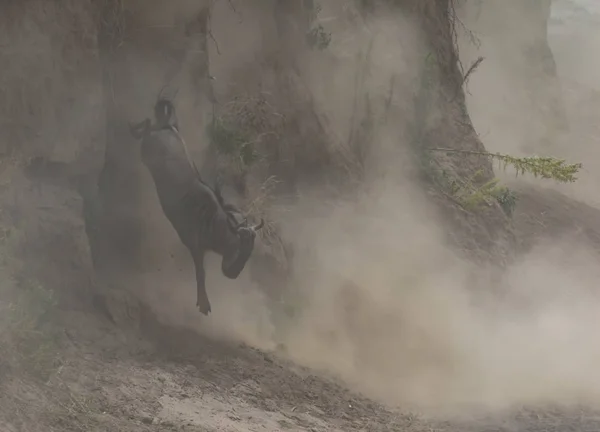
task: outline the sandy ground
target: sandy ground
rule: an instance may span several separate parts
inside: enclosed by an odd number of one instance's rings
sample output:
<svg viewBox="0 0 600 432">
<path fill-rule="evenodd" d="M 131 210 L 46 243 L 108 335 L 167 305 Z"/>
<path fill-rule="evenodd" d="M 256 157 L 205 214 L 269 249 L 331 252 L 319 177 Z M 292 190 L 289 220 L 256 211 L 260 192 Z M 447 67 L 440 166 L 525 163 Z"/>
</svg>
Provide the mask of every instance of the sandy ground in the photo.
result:
<svg viewBox="0 0 600 432">
<path fill-rule="evenodd" d="M 413 432 L 472 431 L 579 431 L 600 431 L 600 417 L 582 409 L 562 410 L 548 407 L 536 411 L 522 407 L 511 412 L 492 415 L 480 414 L 476 417 L 435 418 L 422 414 L 397 411 L 362 397 L 315 373 L 295 366 L 273 354 L 242 346 L 212 341 L 187 330 L 164 327 L 147 314 L 142 318 L 143 334 L 118 330 L 111 322 L 87 313 L 71 313 L 63 318 L 72 325 L 64 330 L 62 365 L 49 381 L 41 385 L 22 380 L 7 373 L 0 382 L 0 432 L 28 431 L 327 431 L 409 431 Z"/>
<path fill-rule="evenodd" d="M 443 432 L 600 431 L 600 414 L 581 407 L 513 407 L 512 411 L 455 415 L 412 412 L 405 406 L 394 409 L 362 396 L 322 373 L 297 366 L 280 354 L 262 351 L 239 344 L 213 340 L 189 329 L 169 327 L 159 323 L 153 314 L 142 308 L 134 326 L 116 325 L 99 312 L 86 309 L 65 311 L 61 316 L 60 364 L 47 381 L 35 381 L 7 368 L 0 349 L 0 432 L 139 431 L 378 431 Z M 514 215 L 515 228 L 525 250 L 535 244 L 537 238 L 559 236 L 567 232 L 577 232 L 597 250 L 600 243 L 600 220 L 598 210 L 550 190 L 543 192 L 523 185 L 519 190 L 521 199 Z M 382 353 L 365 353 L 376 357 Z"/>
</svg>

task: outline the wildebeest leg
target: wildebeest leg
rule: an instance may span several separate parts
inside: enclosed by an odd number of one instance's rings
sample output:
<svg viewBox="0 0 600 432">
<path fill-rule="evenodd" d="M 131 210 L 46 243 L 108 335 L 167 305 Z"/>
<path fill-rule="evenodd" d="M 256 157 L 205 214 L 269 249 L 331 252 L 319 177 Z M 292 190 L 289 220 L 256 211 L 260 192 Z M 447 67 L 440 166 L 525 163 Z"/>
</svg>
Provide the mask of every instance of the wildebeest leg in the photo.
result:
<svg viewBox="0 0 600 432">
<path fill-rule="evenodd" d="M 204 255 L 204 253 L 196 253 L 198 252 L 192 254 L 193 256 L 195 268 L 197 287 L 197 306 L 200 312 L 207 316 L 211 311 L 211 307 L 206 290 L 205 283 Z"/>
</svg>

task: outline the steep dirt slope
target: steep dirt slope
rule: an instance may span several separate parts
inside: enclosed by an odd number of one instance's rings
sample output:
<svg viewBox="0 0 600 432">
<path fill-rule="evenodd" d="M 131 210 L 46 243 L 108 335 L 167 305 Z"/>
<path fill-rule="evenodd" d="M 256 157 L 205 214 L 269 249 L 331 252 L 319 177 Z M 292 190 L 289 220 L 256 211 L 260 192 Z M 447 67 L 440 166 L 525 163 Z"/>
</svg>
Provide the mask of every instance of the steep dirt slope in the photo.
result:
<svg viewBox="0 0 600 432">
<path fill-rule="evenodd" d="M 255 349 L 233 342 L 220 341 L 204 337 L 191 330 L 163 325 L 149 309 L 124 310 L 118 326 L 88 308 L 78 311 L 67 308 L 62 311 L 57 323 L 61 338 L 58 368 L 41 381 L 22 374 L 13 366 L 0 363 L 0 430 L 5 431 L 165 431 L 389 431 L 428 432 L 432 431 L 463 432 L 497 431 L 510 432 L 596 431 L 600 426 L 600 415 L 581 407 L 520 407 L 507 411 L 486 414 L 485 410 L 464 411 L 460 416 L 414 411 L 405 406 L 394 409 L 362 396 L 327 374 L 295 365 L 279 354 Z M 578 229 L 597 246 L 600 229 L 598 210 L 573 201 L 553 191 L 511 184 L 519 192 L 520 200 L 515 213 L 515 229 L 524 252 L 545 238 L 570 234 Z M 41 212 L 56 204 L 40 202 Z M 72 246 L 55 244 L 55 253 Z M 52 190 L 45 187 L 46 196 Z"/>
<path fill-rule="evenodd" d="M 585 245 L 600 253 L 600 210 L 551 189 L 516 183 L 512 185 L 515 189 L 519 196 L 519 201 L 516 207 L 514 217 L 515 232 L 519 241 L 519 247 L 522 252 L 526 252 L 540 242 L 554 239 L 567 238 L 579 245 Z"/>
<path fill-rule="evenodd" d="M 561 145 L 561 140 L 569 131 L 570 125 L 555 59 L 548 42 L 548 29 L 552 0 L 534 0 L 527 3 L 511 0 L 500 3 L 492 0 L 486 0 L 474 3 L 465 2 L 459 10 L 459 15 L 465 27 L 461 28 L 460 49 L 461 59 L 467 69 L 481 56 L 484 60 L 469 77 L 467 103 L 475 127 L 482 136 L 488 150 L 507 152 L 518 155 L 554 153 Z M 510 27 L 505 26 L 507 22 L 511 23 Z"/>
<path fill-rule="evenodd" d="M 345 389 L 338 383 L 309 370 L 297 367 L 274 355 L 239 345 L 213 341 L 186 330 L 161 326 L 149 315 L 144 316 L 147 341 L 141 341 L 133 334 L 124 333 L 109 323 L 85 314 L 69 313 L 64 319 L 77 327 L 66 326 L 61 356 L 63 363 L 58 372 L 44 384 L 24 380 L 15 375 L 3 376 L 0 398 L 0 425 L 2 431 L 103 431 L 110 430 L 135 431 L 400 431 L 416 432 L 445 431 L 559 432 L 567 430 L 592 432 L 600 426 L 600 416 L 576 407 L 571 411 L 552 408 L 539 411 L 522 408 L 499 414 L 487 415 L 481 411 L 474 415 L 455 417 L 433 417 L 403 410 L 393 410 Z"/>
</svg>

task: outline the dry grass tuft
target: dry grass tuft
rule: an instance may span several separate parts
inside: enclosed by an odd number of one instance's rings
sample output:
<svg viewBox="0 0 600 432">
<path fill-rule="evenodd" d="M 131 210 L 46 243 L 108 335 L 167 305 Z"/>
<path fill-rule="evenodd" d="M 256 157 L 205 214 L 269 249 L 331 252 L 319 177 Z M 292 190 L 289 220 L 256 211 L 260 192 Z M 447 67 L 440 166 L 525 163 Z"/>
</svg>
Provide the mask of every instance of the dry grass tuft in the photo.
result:
<svg viewBox="0 0 600 432">
<path fill-rule="evenodd" d="M 278 225 L 270 215 L 269 211 L 275 203 L 274 189 L 278 186 L 279 180 L 274 176 L 270 176 L 254 190 L 252 187 L 243 209 L 245 214 L 252 215 L 255 219 L 263 218 L 265 225 L 259 232 L 261 243 L 266 249 L 269 255 L 275 258 L 279 265 L 284 269 L 288 269 L 289 265 L 285 246 L 279 232 Z"/>
<path fill-rule="evenodd" d="M 281 138 L 285 119 L 268 101 L 264 94 L 254 95 L 238 95 L 220 108 L 209 128 L 211 143 L 218 155 L 219 170 L 244 178 L 255 166 L 271 163 L 280 152 L 282 142 Z"/>
<path fill-rule="evenodd" d="M 263 218 L 266 226 L 259 232 L 261 244 L 269 255 L 275 257 L 279 264 L 287 268 L 287 261 L 282 240 L 278 233 L 277 225 L 269 214 L 269 210 L 274 203 L 275 191 L 281 182 L 275 175 L 270 174 L 271 168 L 290 156 L 283 138 L 285 125 L 285 116 L 279 113 L 269 101 L 266 94 L 259 93 L 254 95 L 244 94 L 235 97 L 221 107 L 209 129 L 212 147 L 216 154 L 218 170 L 223 176 L 231 178 L 235 186 L 244 196 L 243 212 L 256 220 Z"/>
</svg>

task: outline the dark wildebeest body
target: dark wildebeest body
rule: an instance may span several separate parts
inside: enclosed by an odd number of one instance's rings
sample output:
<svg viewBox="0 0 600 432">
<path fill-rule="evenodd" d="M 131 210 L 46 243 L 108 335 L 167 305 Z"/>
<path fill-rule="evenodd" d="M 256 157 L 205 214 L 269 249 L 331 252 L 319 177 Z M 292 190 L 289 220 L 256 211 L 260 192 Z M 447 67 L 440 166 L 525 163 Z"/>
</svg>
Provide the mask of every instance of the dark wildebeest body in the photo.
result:
<svg viewBox="0 0 600 432">
<path fill-rule="evenodd" d="M 262 223 L 256 227 L 249 227 L 245 224 L 238 224 L 233 215 L 237 210 L 231 205 L 225 204 L 219 190 L 213 190 L 201 180 L 195 166 L 186 153 L 185 144 L 179 135 L 172 105 L 165 101 L 159 101 L 155 109 L 156 125 L 151 126 L 148 120 L 131 129 L 135 137 L 142 138 L 141 151 L 143 163 L 151 173 L 163 212 L 173 226 L 182 242 L 189 250 L 195 265 L 197 288 L 197 306 L 202 313 L 208 314 L 211 310 L 205 286 L 204 253 L 210 250 L 222 256 L 222 272 L 227 277 L 233 279 L 238 277 L 252 253 L 256 231 L 262 227 Z M 141 133 L 137 132 L 140 128 L 144 128 Z"/>
</svg>

